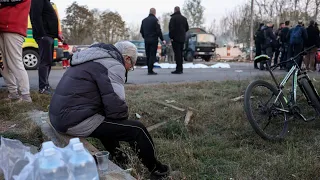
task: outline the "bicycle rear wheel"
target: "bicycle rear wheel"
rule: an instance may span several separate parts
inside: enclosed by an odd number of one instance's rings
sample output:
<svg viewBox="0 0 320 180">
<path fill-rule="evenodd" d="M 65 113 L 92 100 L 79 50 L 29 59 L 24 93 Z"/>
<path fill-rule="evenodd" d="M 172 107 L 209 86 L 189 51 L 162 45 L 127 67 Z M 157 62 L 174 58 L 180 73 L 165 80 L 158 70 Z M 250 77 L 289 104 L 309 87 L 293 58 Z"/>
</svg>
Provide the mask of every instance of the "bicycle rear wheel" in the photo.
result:
<svg viewBox="0 0 320 180">
<path fill-rule="evenodd" d="M 288 130 L 287 113 L 283 111 L 286 109 L 287 105 L 284 96 L 278 92 L 278 91 L 274 86 L 267 82 L 262 80 L 258 80 L 251 83 L 247 88 L 245 93 L 245 97 L 244 106 L 247 117 L 251 125 L 257 134 L 265 140 L 278 141 L 282 140 L 285 136 Z"/>
<path fill-rule="evenodd" d="M 304 92 L 305 96 L 307 96 L 307 98 L 310 102 L 312 106 L 317 112 L 319 115 L 320 113 L 320 103 L 316 94 L 312 88 L 308 80 L 309 79 L 303 78 L 302 77 L 299 81 L 301 90 Z"/>
</svg>

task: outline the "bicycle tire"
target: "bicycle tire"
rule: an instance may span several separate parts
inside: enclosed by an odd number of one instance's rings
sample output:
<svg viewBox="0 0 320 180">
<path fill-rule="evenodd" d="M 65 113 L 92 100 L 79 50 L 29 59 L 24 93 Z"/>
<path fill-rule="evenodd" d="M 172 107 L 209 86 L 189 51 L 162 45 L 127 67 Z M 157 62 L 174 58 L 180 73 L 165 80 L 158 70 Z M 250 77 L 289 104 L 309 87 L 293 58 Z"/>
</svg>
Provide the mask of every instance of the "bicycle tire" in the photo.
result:
<svg viewBox="0 0 320 180">
<path fill-rule="evenodd" d="M 245 112 L 249 122 L 254 130 L 259 136 L 265 140 L 275 141 L 279 141 L 283 140 L 287 132 L 288 126 L 288 121 L 286 121 L 286 112 L 283 126 L 284 125 L 282 130 L 280 134 L 278 135 L 271 135 L 266 133 L 258 124 L 253 114 L 251 103 L 253 89 L 259 86 L 265 87 L 270 90 L 273 94 L 274 95 L 278 95 L 279 93 L 277 89 L 274 86 L 267 82 L 262 80 L 257 80 L 253 82 L 246 88 L 244 99 L 244 104 Z M 279 97 L 280 103 L 281 101 L 282 108 L 286 107 L 287 105 L 283 95 L 280 95 Z M 270 119 L 269 122 L 270 124 Z"/>
<path fill-rule="evenodd" d="M 299 81 L 299 82 L 301 85 L 303 89 L 300 89 L 306 94 L 304 95 L 308 96 L 309 101 L 310 99 L 311 104 L 315 110 L 316 110 L 319 115 L 320 113 L 320 102 L 318 101 L 318 97 L 316 95 L 314 91 L 310 85 L 308 80 L 305 78 L 301 78 Z"/>
</svg>

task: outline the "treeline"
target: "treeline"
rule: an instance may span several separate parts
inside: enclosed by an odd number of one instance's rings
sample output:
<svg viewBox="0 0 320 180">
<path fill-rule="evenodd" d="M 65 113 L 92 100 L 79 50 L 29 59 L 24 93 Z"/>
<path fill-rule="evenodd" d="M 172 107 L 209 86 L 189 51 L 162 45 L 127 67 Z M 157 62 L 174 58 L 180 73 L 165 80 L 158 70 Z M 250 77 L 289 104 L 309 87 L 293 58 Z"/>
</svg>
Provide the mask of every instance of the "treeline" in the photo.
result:
<svg viewBox="0 0 320 180">
<path fill-rule="evenodd" d="M 303 20 L 306 24 L 312 19 L 316 21 L 318 19 L 319 13 L 320 0 L 258 0 L 254 0 L 254 31 L 258 28 L 259 23 L 267 21 L 273 21 L 277 29 L 279 23 L 289 20 L 293 23 L 290 24 L 296 24 L 298 20 Z M 250 29 L 251 7 L 250 2 L 248 2 L 240 6 L 227 13 L 220 21 L 212 26 L 218 26 L 219 35 L 218 39 L 220 44 L 226 44 L 227 42 L 244 43 L 249 45 L 250 39 Z"/>
<path fill-rule="evenodd" d="M 68 44 L 75 44 L 79 45 L 86 44 L 90 44 L 97 41 L 101 42 L 114 43 L 120 40 L 127 39 L 129 36 L 129 30 L 126 25 L 119 13 L 110 11 L 100 11 L 96 9 L 91 10 L 86 6 L 82 6 L 75 2 L 66 9 L 66 17 L 62 21 L 62 25 L 65 38 Z"/>
</svg>

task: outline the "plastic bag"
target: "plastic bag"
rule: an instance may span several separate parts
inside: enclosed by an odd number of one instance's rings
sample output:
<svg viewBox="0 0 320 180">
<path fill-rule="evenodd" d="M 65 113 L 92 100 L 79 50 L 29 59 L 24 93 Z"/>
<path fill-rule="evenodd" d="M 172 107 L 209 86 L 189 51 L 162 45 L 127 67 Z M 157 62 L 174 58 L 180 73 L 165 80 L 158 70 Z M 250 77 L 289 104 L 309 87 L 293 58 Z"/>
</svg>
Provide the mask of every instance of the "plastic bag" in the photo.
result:
<svg viewBox="0 0 320 180">
<path fill-rule="evenodd" d="M 34 167 L 38 154 L 34 155 L 30 153 L 26 153 L 25 155 L 25 159 L 27 159 L 28 163 L 21 171 L 20 173 L 13 175 L 13 179 L 16 180 L 33 180 L 34 178 L 34 173 L 33 175 L 34 169 Z"/>
<path fill-rule="evenodd" d="M 26 146 L 25 146 L 20 142 L 21 141 L 8 139 L 1 137 L 0 156 L 0 167 L 3 171 L 4 177 L 7 180 L 11 180 L 13 175 L 15 175 L 19 174 L 24 167 L 29 163 L 27 159 L 25 158 L 25 154 L 30 152 L 30 148 Z"/>
</svg>

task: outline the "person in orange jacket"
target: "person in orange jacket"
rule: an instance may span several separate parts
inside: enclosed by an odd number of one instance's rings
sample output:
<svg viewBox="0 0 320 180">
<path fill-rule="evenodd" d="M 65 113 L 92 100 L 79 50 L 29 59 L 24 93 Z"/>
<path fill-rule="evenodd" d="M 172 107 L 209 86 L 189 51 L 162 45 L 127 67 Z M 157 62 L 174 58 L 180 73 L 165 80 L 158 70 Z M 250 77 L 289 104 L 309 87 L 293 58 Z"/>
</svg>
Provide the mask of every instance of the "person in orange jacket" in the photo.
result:
<svg viewBox="0 0 320 180">
<path fill-rule="evenodd" d="M 9 93 L 8 100 L 17 100 L 25 102 L 32 102 L 30 95 L 30 89 L 29 80 L 27 72 L 24 67 L 22 59 L 22 45 L 24 41 L 24 37 L 26 36 L 28 21 L 28 16 L 30 9 L 31 4 L 31 0 L 0 0 L 0 51 L 2 52 L 3 64 L 3 69 L 0 71 L 8 88 Z M 18 88 L 22 95 L 20 96 L 18 92 Z"/>
</svg>

